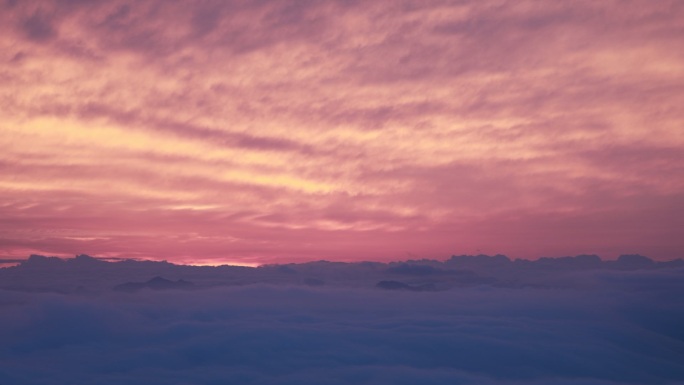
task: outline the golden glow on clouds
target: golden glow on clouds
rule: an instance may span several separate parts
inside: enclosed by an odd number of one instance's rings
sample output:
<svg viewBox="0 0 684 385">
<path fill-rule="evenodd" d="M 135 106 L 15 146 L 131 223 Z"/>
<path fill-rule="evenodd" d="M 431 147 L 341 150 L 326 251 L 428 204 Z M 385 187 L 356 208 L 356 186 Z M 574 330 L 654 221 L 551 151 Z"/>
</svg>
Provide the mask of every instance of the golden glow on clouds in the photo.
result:
<svg viewBox="0 0 684 385">
<path fill-rule="evenodd" d="M 33 1 L 5 5 L 0 17 L 0 108 L 4 114 L 0 125 L 1 205 L 0 252 L 13 257 L 30 249 L 55 254 L 76 253 L 204 260 L 261 261 L 332 258 L 401 258 L 406 252 L 435 257 L 477 250 L 527 256 L 589 252 L 615 253 L 623 235 L 658 219 L 676 227 L 684 186 L 682 181 L 684 57 L 674 47 L 682 38 L 678 24 L 684 11 L 676 1 L 657 6 L 644 1 L 631 6 L 577 1 L 571 4 L 486 2 L 400 5 L 391 1 L 346 5 L 329 2 L 306 6 L 296 2 L 246 3 L 227 11 L 223 2 L 159 2 L 147 0 L 129 4 L 111 2 L 63 6 Z M 670 246 L 651 248 L 664 257 L 683 245 L 656 226 L 646 227 L 635 246 L 656 238 Z M 523 242 L 506 230 L 510 225 L 527 232 L 526 240 L 542 227 L 556 229 L 546 248 Z M 566 235 L 580 217 L 593 224 L 582 234 Z M 593 242 L 595 232 L 604 234 L 605 243 Z M 29 238 L 21 233 L 29 229 L 43 235 Z M 181 243 L 179 235 L 196 234 Z"/>
</svg>

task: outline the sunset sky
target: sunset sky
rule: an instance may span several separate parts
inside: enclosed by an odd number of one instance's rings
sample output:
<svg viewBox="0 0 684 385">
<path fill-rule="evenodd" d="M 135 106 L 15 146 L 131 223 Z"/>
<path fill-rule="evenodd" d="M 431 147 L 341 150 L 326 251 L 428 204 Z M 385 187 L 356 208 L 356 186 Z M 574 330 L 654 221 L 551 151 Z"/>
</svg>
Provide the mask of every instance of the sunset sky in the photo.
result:
<svg viewBox="0 0 684 385">
<path fill-rule="evenodd" d="M 638 253 L 660 260 L 684 257 L 684 1 L 166 1 L 9 1 L 0 4 L 0 259 L 22 259 L 33 253 L 63 256 L 79 254 L 205 264 L 253 264 L 327 259 L 343 261 L 449 257 L 453 254 L 502 253 L 518 259 L 595 253 L 609 259 L 624 253 Z"/>
</svg>

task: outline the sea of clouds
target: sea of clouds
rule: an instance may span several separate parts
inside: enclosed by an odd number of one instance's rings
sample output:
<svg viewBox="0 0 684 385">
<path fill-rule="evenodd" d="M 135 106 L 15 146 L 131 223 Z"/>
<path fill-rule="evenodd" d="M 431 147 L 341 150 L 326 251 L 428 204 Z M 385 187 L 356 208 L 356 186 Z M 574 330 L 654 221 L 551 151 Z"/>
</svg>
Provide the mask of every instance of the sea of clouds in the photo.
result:
<svg viewBox="0 0 684 385">
<path fill-rule="evenodd" d="M 383 290 L 375 286 L 361 287 L 260 283 L 198 288 L 194 290 L 84 291 L 65 293 L 36 290 L 0 289 L 0 385 L 44 384 L 474 384 L 684 384 L 684 271 L 679 267 L 665 269 L 589 270 L 573 274 L 575 287 L 475 285 L 433 291 Z"/>
</svg>

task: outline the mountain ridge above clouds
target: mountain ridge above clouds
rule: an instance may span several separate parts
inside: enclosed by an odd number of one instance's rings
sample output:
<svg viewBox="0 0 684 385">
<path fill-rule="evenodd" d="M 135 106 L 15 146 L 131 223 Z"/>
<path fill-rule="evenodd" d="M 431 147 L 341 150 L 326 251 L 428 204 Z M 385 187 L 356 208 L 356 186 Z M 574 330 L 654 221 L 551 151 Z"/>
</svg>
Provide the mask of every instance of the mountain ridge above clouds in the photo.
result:
<svg viewBox="0 0 684 385">
<path fill-rule="evenodd" d="M 181 265 L 163 261 L 110 260 L 82 254 L 68 259 L 34 254 L 16 266 L 0 269 L 0 289 L 26 291 L 42 291 L 63 293 L 115 291 L 134 292 L 144 289 L 180 289 L 257 284 L 323 286 L 391 289 L 396 287 L 411 288 L 430 288 L 430 291 L 482 285 L 506 287 L 545 287 L 549 288 L 582 287 L 605 275 L 654 271 L 684 271 L 684 260 L 656 261 L 638 254 L 622 254 L 617 260 L 605 261 L 596 255 L 553 258 L 544 257 L 536 260 L 512 260 L 504 255 L 455 255 L 444 261 L 424 259 L 393 262 L 340 262 L 318 261 L 300 263 L 274 264 L 251 267 L 226 265 L 216 266 Z"/>
<path fill-rule="evenodd" d="M 159 276 L 157 276 L 145 282 L 129 282 L 114 286 L 113 291 L 132 292 L 136 292 L 144 289 L 157 290 L 189 290 L 195 288 L 194 283 L 180 279 L 175 281 L 169 280 Z"/>
</svg>

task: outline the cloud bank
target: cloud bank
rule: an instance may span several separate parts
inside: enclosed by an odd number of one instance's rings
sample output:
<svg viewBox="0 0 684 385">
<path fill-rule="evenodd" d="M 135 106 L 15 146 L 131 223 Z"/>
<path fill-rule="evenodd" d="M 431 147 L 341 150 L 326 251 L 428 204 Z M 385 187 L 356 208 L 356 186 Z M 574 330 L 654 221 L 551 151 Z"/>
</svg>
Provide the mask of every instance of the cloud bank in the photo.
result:
<svg viewBox="0 0 684 385">
<path fill-rule="evenodd" d="M 479 283 L 438 291 L 383 290 L 375 287 L 357 270 L 344 285 L 330 285 L 332 275 L 344 276 L 344 268 L 374 270 L 403 279 L 436 275 L 437 269 L 399 267 L 406 265 L 320 263 L 252 268 L 188 268 L 179 273 L 199 283 L 196 289 L 139 290 L 127 293 L 110 289 L 64 293 L 26 290 L 56 280 L 73 285 L 88 272 L 107 281 L 107 272 L 119 267 L 115 281 L 161 269 L 172 275 L 169 264 L 138 262 L 135 269 L 125 269 L 126 263 L 106 263 L 82 257 L 60 272 L 53 267 L 65 261 L 34 258 L 23 266 L 35 280 L 23 279 L 24 289 L 0 288 L 0 382 L 17 385 L 66 383 L 131 384 L 475 384 L 505 385 L 522 384 L 681 384 L 684 380 L 684 335 L 680 327 L 684 319 L 682 266 L 646 264 L 644 259 L 628 256 L 620 267 L 588 267 L 577 263 L 572 284 L 561 286 L 512 286 Z M 326 284 L 314 286 L 272 279 L 276 275 L 301 276 L 328 277 Z M 543 267 L 526 265 L 515 273 L 531 281 Z M 0 270 L 4 281 L 22 272 L 22 267 Z M 503 259 L 489 258 L 490 266 L 479 271 L 495 271 Z M 254 280 L 254 273 L 262 274 L 261 283 L 246 284 L 239 279 Z M 486 257 L 470 258 L 456 257 L 461 266 Z M 206 285 L 220 276 L 232 285 Z M 510 260 L 505 270 L 513 270 Z M 63 274 L 71 270 L 80 274 Z"/>
</svg>

